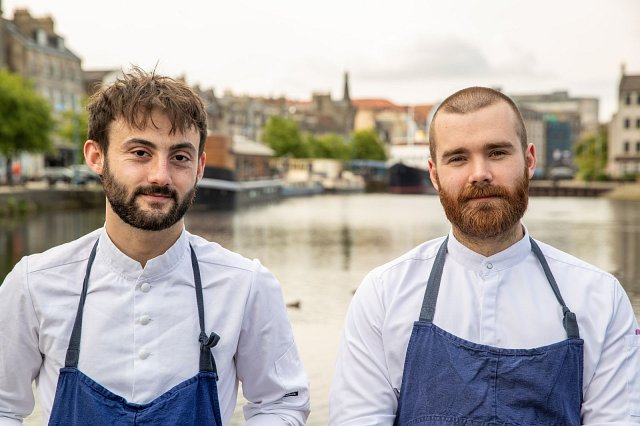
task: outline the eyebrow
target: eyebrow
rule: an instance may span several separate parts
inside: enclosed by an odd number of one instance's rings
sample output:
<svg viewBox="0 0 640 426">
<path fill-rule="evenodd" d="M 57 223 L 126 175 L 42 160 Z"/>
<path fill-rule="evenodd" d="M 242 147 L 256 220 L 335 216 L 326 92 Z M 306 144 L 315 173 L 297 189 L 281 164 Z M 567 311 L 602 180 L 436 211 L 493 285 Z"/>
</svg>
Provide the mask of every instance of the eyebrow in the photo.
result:
<svg viewBox="0 0 640 426">
<path fill-rule="evenodd" d="M 515 147 L 513 143 L 508 141 L 506 141 L 502 142 L 490 143 L 485 146 L 485 149 L 489 150 L 494 149 L 500 148 L 507 149 L 514 149 Z"/>
<path fill-rule="evenodd" d="M 482 150 L 503 149 L 515 149 L 514 144 L 508 141 L 500 142 L 489 143 L 484 146 Z M 458 155 L 464 154 L 468 154 L 469 150 L 464 147 L 461 147 L 443 152 L 442 159 L 446 159 L 446 158 Z"/>
<path fill-rule="evenodd" d="M 442 155 L 442 159 L 445 159 L 454 156 L 467 153 L 470 151 L 466 148 L 462 147 L 456 149 L 444 151 Z"/>
<path fill-rule="evenodd" d="M 142 145 L 153 149 L 158 148 L 156 144 L 150 141 L 144 139 L 138 138 L 133 138 L 128 140 L 124 144 L 125 146 L 132 145 Z M 188 142 L 182 142 L 180 143 L 174 144 L 170 146 L 170 151 L 183 150 L 187 150 L 193 153 L 198 151 L 193 144 Z"/>
</svg>

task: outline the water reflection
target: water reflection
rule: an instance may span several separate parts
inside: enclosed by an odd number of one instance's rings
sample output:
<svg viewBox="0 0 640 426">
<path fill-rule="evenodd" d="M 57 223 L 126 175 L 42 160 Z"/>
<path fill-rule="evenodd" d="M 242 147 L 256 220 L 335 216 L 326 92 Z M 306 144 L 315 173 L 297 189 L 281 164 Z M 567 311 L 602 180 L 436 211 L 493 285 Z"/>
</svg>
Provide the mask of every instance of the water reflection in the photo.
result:
<svg viewBox="0 0 640 426">
<path fill-rule="evenodd" d="M 613 271 L 624 284 L 627 292 L 633 301 L 635 301 L 635 313 L 640 315 L 640 203 L 631 204 L 617 201 L 610 204 L 613 218 L 612 232 L 613 236 L 610 249 L 612 261 Z"/>
<path fill-rule="evenodd" d="M 311 380 L 313 409 L 308 425 L 327 425 L 328 392 L 333 372 L 336 350 L 346 310 L 354 290 L 368 271 L 400 255 L 423 241 L 445 234 L 450 229 L 436 196 L 363 195 L 325 196 L 285 200 L 281 203 L 253 208 L 237 212 L 194 212 L 188 214 L 186 221 L 190 231 L 249 257 L 259 258 L 280 279 L 286 302 L 300 301 L 300 309 L 290 309 L 289 313 L 301 354 Z M 635 306 L 636 313 L 640 313 L 640 223 L 640 203 L 614 202 L 602 199 L 552 198 L 532 198 L 524 221 L 534 237 L 555 246 L 617 275 L 625 287 Z M 33 216 L 26 220 L 0 222 L 0 275 L 4 275 L 20 257 L 76 238 L 102 225 L 104 218 L 102 210 L 72 213 L 55 213 Z M 243 424 L 238 413 L 231 425 Z"/>
</svg>

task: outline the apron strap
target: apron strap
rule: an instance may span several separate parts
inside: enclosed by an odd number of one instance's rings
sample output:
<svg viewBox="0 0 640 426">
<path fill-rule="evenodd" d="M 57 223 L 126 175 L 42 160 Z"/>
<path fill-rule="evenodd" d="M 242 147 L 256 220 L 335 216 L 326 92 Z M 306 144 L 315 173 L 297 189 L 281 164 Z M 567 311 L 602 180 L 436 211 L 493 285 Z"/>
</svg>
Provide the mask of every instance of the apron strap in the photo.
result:
<svg viewBox="0 0 640 426">
<path fill-rule="evenodd" d="M 573 312 L 571 312 L 564 302 L 557 284 L 544 255 L 536 242 L 530 237 L 530 241 L 532 250 L 537 257 L 542 267 L 557 300 L 562 307 L 563 315 L 563 326 L 567 334 L 568 338 L 580 338 L 579 329 L 576 316 Z"/>
<path fill-rule="evenodd" d="M 87 293 L 88 284 L 91 268 L 96 256 L 97 249 L 99 238 L 94 244 L 88 260 L 81 294 L 73 327 L 65 359 L 65 367 L 69 368 L 77 368 L 79 360 L 79 352 L 81 337 L 83 311 Z"/>
<path fill-rule="evenodd" d="M 435 315 L 435 310 L 447 249 L 448 235 L 441 245 L 437 253 L 426 287 L 420 314 L 419 321 L 432 323 Z M 535 241 L 530 236 L 530 241 L 532 250 L 538 259 L 557 300 L 562 307 L 563 315 L 563 326 L 567 334 L 568 338 L 579 338 L 579 329 L 576 316 L 566 305 L 562 297 L 557 284 L 548 264 L 541 250 Z"/>
<path fill-rule="evenodd" d="M 447 236 L 441 245 L 437 253 L 428 281 L 424 296 L 419 319 L 421 321 L 432 323 L 435 313 L 435 309 L 445 260 L 447 250 L 448 236 Z"/>
<path fill-rule="evenodd" d="M 195 252 L 192 246 L 190 244 L 191 260 L 195 284 L 197 305 L 200 330 L 199 338 L 200 346 L 200 351 L 199 370 L 201 371 L 218 373 L 215 362 L 211 349 L 216 346 L 220 339 L 220 338 L 217 334 L 212 332 L 208 337 L 205 331 L 204 312 L 204 306 L 202 289 L 201 278 L 198 262 Z"/>
<path fill-rule="evenodd" d="M 217 373 L 216 365 L 211 350 L 218 342 L 220 338 L 217 334 L 211 333 L 208 337 L 204 331 L 204 309 L 201 279 L 198 263 L 193 247 L 190 246 L 192 266 L 194 275 L 200 330 L 199 338 L 200 346 L 200 358 L 199 367 L 200 371 L 204 371 Z M 69 342 L 65 360 L 65 367 L 72 368 L 77 368 L 79 360 L 83 312 L 87 293 L 90 274 L 96 255 L 99 239 L 94 244 L 88 260 L 81 294 L 73 327 Z"/>
</svg>

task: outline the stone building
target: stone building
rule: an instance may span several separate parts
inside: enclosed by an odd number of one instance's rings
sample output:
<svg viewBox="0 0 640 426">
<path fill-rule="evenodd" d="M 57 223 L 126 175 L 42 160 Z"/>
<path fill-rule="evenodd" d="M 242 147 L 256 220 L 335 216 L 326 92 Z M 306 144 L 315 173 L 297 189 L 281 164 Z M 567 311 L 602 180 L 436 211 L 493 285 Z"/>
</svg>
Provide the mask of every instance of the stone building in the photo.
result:
<svg viewBox="0 0 640 426">
<path fill-rule="evenodd" d="M 353 130 L 356 131 L 374 129 L 377 133 L 381 141 L 386 145 L 397 143 L 406 140 L 408 132 L 408 115 L 407 108 L 393 103 L 385 99 L 353 99 L 353 105 L 356 110 Z"/>
<path fill-rule="evenodd" d="M 330 93 L 320 92 L 313 93 L 311 101 L 288 101 L 287 116 L 295 121 L 298 125 L 301 131 L 309 133 L 318 136 L 325 134 L 332 133 L 339 135 L 345 138 L 349 138 L 353 130 L 356 110 L 352 102 L 350 94 L 349 76 L 346 72 L 344 76 L 343 95 L 341 99 L 337 100 L 333 100 Z"/>
<path fill-rule="evenodd" d="M 2 1 L 0 0 L 0 69 L 6 66 L 5 57 L 5 22 L 3 14 Z"/>
<path fill-rule="evenodd" d="M 626 175 L 640 175 L 640 74 L 632 75 L 626 74 L 625 65 L 621 66 L 621 76 L 618 91 L 618 107 L 609 125 L 608 150 L 608 163 L 607 172 L 614 177 L 622 177 Z"/>
<path fill-rule="evenodd" d="M 64 111 L 80 111 L 82 99 L 84 95 L 83 75 L 80 58 L 65 46 L 64 38 L 55 32 L 54 21 L 51 16 L 39 17 L 33 17 L 27 9 L 15 9 L 13 19 L 4 19 L 5 30 L 4 35 L 4 58 L 9 71 L 19 74 L 31 81 L 36 89 L 51 105 L 55 116 L 60 117 Z M 75 151 L 70 142 L 54 138 L 54 143 L 58 152 L 58 156 L 49 160 L 54 165 L 66 165 L 72 162 Z"/>
<path fill-rule="evenodd" d="M 203 96 L 208 105 L 209 123 L 210 131 L 221 134 L 242 136 L 250 140 L 261 141 L 264 126 L 272 116 L 287 116 L 287 100 L 283 97 L 274 98 L 270 97 L 253 97 L 244 95 L 240 96 L 227 92 L 220 98 L 216 98 L 211 90 L 207 96 Z"/>
</svg>

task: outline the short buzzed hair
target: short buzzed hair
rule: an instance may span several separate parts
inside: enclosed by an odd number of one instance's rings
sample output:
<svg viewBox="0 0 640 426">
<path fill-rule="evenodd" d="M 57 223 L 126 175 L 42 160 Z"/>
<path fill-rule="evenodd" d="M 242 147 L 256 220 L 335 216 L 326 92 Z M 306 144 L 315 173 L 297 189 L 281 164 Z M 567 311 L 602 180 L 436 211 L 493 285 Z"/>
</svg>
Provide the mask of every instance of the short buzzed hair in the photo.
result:
<svg viewBox="0 0 640 426">
<path fill-rule="evenodd" d="M 132 128 L 142 130 L 149 125 L 153 125 L 152 115 L 155 110 L 167 115 L 171 125 L 170 134 L 180 132 L 184 133 L 193 128 L 199 133 L 200 141 L 198 152 L 200 156 L 204 150 L 207 133 L 207 115 L 203 101 L 194 91 L 183 82 L 161 75 L 146 72 L 140 68 L 134 67 L 131 71 L 116 80 L 113 84 L 103 87 L 90 98 L 87 108 L 88 112 L 88 138 L 97 142 L 105 153 L 109 143 L 108 137 L 110 124 L 121 117 Z"/>
<path fill-rule="evenodd" d="M 433 162 L 436 162 L 436 149 L 435 122 L 440 111 L 453 114 L 467 114 L 495 104 L 501 101 L 507 103 L 510 108 L 514 113 L 516 118 L 516 133 L 519 138 L 524 152 L 527 146 L 527 136 L 523 118 L 518 108 L 513 100 L 501 92 L 497 90 L 485 87 L 477 87 L 473 86 L 456 92 L 445 99 L 437 108 L 432 118 L 429 130 L 429 143 L 430 155 Z"/>
</svg>

